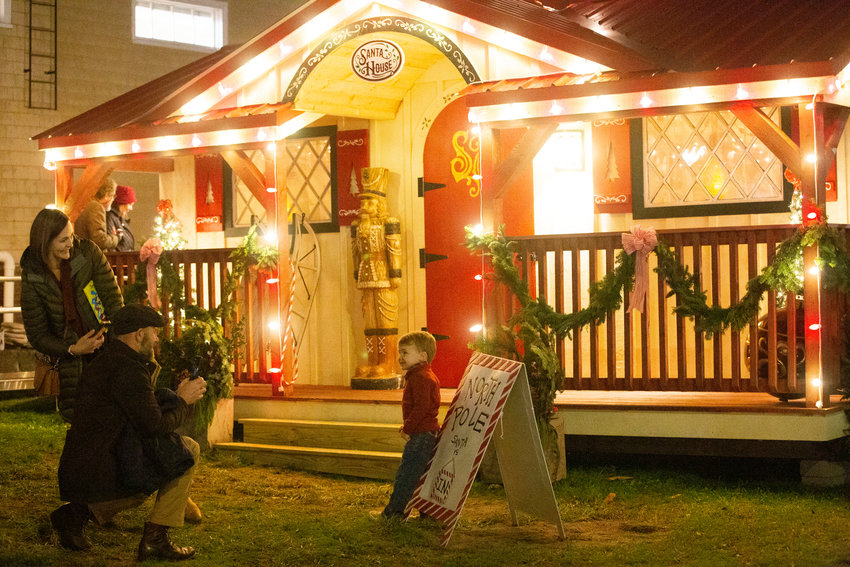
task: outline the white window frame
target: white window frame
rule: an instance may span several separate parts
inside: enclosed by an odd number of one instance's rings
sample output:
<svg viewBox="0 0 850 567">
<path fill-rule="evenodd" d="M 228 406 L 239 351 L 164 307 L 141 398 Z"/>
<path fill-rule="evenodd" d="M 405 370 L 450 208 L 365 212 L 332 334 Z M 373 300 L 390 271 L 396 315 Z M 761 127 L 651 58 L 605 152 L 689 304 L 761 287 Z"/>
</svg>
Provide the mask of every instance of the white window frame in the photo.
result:
<svg viewBox="0 0 850 567">
<path fill-rule="evenodd" d="M 198 51 L 211 52 L 219 49 L 227 43 L 227 36 L 228 6 L 226 2 L 215 0 L 132 0 L 132 34 L 133 42 L 137 44 L 160 46 Z M 152 12 L 154 5 L 165 6 L 172 8 L 180 8 L 209 13 L 213 16 L 214 26 L 214 37 L 212 46 L 204 45 L 187 41 L 158 39 L 153 37 L 153 29 L 149 33 L 140 35 L 137 26 L 137 10 L 146 9 Z"/>
<path fill-rule="evenodd" d="M 11 8 L 12 0 L 0 0 L 0 27 L 7 27 L 11 28 L 12 26 Z"/>
</svg>

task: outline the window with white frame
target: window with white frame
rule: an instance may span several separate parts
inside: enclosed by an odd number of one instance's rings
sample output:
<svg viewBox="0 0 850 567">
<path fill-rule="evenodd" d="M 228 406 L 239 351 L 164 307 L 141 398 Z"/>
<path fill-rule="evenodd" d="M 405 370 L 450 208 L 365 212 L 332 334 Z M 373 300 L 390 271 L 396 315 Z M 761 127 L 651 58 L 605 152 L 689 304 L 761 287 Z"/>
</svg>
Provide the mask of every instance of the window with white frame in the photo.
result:
<svg viewBox="0 0 850 567">
<path fill-rule="evenodd" d="M 0 0 L 0 27 L 11 27 L 11 6 L 12 0 Z"/>
<path fill-rule="evenodd" d="M 750 212 L 775 212 L 783 209 L 786 189 L 783 179 L 782 163 L 764 145 L 730 110 L 648 117 L 644 119 L 642 136 L 644 181 L 641 216 L 690 216 L 686 211 L 692 214 L 709 214 L 708 209 L 703 213 L 696 212 L 693 206 L 721 206 L 711 214 Z M 762 108 L 768 118 L 781 125 L 781 113 L 778 107 Z M 654 208 L 659 214 L 651 214 Z"/>
<path fill-rule="evenodd" d="M 205 50 L 216 50 L 223 46 L 226 39 L 227 6 L 226 2 L 207 0 L 178 1 L 174 0 L 133 0 L 133 41 L 139 43 Z"/>
</svg>

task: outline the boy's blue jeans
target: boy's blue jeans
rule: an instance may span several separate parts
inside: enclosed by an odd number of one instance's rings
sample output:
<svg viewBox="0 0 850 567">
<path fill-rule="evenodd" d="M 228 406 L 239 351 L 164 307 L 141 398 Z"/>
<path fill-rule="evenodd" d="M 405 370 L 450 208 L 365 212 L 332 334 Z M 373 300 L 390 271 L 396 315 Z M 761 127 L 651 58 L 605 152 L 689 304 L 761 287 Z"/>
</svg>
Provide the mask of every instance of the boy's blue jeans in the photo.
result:
<svg viewBox="0 0 850 567">
<path fill-rule="evenodd" d="M 425 432 L 411 435 L 404 448 L 400 464 L 396 475 L 392 494 L 388 503 L 383 512 L 384 517 L 403 517 L 405 508 L 412 497 L 420 479 L 433 453 L 437 439 L 436 432 Z"/>
</svg>

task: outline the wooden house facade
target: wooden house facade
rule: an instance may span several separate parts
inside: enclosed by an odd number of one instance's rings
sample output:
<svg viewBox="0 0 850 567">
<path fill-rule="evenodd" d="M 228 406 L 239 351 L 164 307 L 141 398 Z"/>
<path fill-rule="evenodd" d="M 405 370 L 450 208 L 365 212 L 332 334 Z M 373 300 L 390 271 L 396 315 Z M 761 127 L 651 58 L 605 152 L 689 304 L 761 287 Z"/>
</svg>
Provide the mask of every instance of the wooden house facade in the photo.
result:
<svg viewBox="0 0 850 567">
<path fill-rule="evenodd" d="M 435 367 L 446 388 L 458 385 L 477 325 L 505 320 L 508 308 L 477 278 L 483 263 L 463 246 L 465 226 L 504 231 L 519 242 L 521 270 L 532 291 L 562 313 L 587 307 L 587 288 L 613 269 L 621 234 L 635 225 L 651 226 L 699 279 L 713 306 L 737 302 L 795 227 L 788 218 L 794 188 L 837 227 L 850 223 L 844 127 L 850 110 L 850 41 L 844 32 L 850 19 L 838 2 L 817 9 L 794 2 L 706 3 L 574 2 L 507 0 L 315 0 L 306 2 L 246 44 L 223 49 L 36 136 L 47 162 L 56 167 L 56 202 L 75 216 L 110 172 L 125 169 L 158 173 L 161 198 L 170 200 L 193 249 L 180 252 L 188 293 L 200 304 L 215 305 L 227 254 L 252 223 L 275 232 L 282 253 L 275 286 L 254 288 L 264 307 L 250 313 L 252 334 L 236 379 L 278 396 L 290 385 L 347 387 L 364 350 L 358 292 L 355 288 L 348 227 L 356 214 L 360 167 L 386 167 L 390 172 L 388 206 L 402 226 L 403 282 L 399 292 L 399 331 L 427 328 L 440 339 Z M 612 312 L 605 325 L 582 330 L 558 346 L 568 390 L 609 391 L 768 393 L 787 398 L 804 395 L 806 411 L 827 410 L 841 375 L 843 298 L 826 290 L 815 271 L 817 247 L 805 250 L 803 295 L 784 298 L 768 293 L 757 320 L 743 331 L 707 337 L 674 311 L 663 280 L 652 277 L 644 313 Z M 289 248 L 292 213 L 308 221 L 316 236 L 300 248 Z M 831 442 L 843 435 L 843 413 L 836 416 L 818 440 Z M 309 305 L 295 351 L 287 325 Z M 120 272 L 138 260 L 113 256 Z M 388 57 L 365 64 L 368 47 Z M 283 334 L 264 330 L 270 317 L 284 328 Z"/>
</svg>

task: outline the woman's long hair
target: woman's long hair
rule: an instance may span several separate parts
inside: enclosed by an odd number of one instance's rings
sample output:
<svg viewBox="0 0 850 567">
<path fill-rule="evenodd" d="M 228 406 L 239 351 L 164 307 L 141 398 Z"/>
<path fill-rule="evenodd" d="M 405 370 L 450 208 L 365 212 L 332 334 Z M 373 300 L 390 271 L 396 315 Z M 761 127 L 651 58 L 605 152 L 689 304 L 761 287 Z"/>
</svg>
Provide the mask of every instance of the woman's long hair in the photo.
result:
<svg viewBox="0 0 850 567">
<path fill-rule="evenodd" d="M 32 224 L 30 232 L 30 241 L 29 245 L 32 251 L 39 253 L 39 259 L 46 265 L 51 242 L 65 229 L 69 221 L 69 217 L 63 212 L 57 209 L 42 209 L 36 216 Z"/>
</svg>

